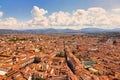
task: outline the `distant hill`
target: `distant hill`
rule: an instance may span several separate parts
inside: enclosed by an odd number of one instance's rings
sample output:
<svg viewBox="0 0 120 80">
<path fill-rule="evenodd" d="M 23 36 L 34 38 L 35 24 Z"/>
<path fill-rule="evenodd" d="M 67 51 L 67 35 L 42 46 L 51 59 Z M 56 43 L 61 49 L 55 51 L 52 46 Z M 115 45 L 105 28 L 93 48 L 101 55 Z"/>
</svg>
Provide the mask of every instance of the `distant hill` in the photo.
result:
<svg viewBox="0 0 120 80">
<path fill-rule="evenodd" d="M 26 30 L 16 30 L 4 29 L 0 29 L 0 34 L 12 34 L 16 33 L 14 34 L 18 33 L 16 34 L 27 33 L 37 34 L 42 33 L 40 34 L 49 33 L 51 34 L 56 33 L 66 33 L 70 34 L 75 33 L 98 33 L 111 32 L 120 32 L 120 28 L 111 29 L 111 30 L 106 29 L 94 28 L 84 28 L 79 30 L 65 29 L 56 29 L 51 28 L 47 29 L 40 29 Z"/>
<path fill-rule="evenodd" d="M 112 29 L 111 32 L 120 32 L 120 28 L 114 28 L 116 29 Z"/>
<path fill-rule="evenodd" d="M 120 32 L 120 28 L 110 29 L 106 29 L 94 28 L 84 28 L 79 31 L 82 33 L 99 33 L 112 32 Z"/>
<path fill-rule="evenodd" d="M 101 33 L 106 31 L 108 30 L 97 28 L 84 28 L 79 31 L 82 33 Z"/>
<path fill-rule="evenodd" d="M 6 34 L 19 33 L 23 33 L 21 31 L 17 30 L 4 29 L 0 29 L 0 34 Z"/>
<path fill-rule="evenodd" d="M 74 33 L 79 32 L 77 30 L 67 29 L 56 29 L 50 28 L 48 29 L 43 29 L 31 30 L 25 30 L 25 32 L 32 33 Z"/>
<path fill-rule="evenodd" d="M 51 28 L 47 29 L 43 29 L 29 30 L 25 30 L 25 32 L 32 33 L 97 33 L 110 32 L 120 32 L 120 28 L 113 29 L 109 30 L 107 29 L 93 28 L 84 28 L 79 30 L 65 29 L 56 29 Z"/>
</svg>

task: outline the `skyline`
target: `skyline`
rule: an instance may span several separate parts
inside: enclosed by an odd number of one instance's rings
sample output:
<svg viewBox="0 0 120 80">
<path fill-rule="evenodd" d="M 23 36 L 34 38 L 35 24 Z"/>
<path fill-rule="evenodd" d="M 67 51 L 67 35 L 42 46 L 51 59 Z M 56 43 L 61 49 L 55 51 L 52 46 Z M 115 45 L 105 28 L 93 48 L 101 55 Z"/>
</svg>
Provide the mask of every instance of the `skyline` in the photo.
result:
<svg viewBox="0 0 120 80">
<path fill-rule="evenodd" d="M 72 29 L 91 28 L 101 28 L 108 29 L 115 28 L 119 28 L 120 24 L 120 4 L 119 6 L 120 1 L 118 0 L 97 0 L 99 1 L 93 0 L 85 0 L 87 1 L 81 0 L 65 0 L 67 1 L 61 0 L 56 0 L 52 1 L 46 0 L 31 0 L 27 1 L 21 0 L 20 1 L 14 0 L 1 0 L 0 3 L 0 29 L 33 29 L 56 28 L 63 29 L 67 28 Z"/>
</svg>

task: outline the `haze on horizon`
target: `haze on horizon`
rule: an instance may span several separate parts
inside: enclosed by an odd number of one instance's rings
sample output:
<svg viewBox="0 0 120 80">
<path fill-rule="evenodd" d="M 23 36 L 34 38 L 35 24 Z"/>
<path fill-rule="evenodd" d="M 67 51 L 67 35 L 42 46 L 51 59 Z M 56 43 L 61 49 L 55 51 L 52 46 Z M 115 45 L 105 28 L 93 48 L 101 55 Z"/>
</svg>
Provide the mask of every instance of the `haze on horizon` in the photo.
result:
<svg viewBox="0 0 120 80">
<path fill-rule="evenodd" d="M 90 28 L 101 28 L 105 29 L 120 28 L 120 0 L 51 0 L 18 0 L 0 0 L 0 29 L 44 29 L 48 28 L 63 29 L 70 28 L 68 29 L 73 29 Z"/>
</svg>

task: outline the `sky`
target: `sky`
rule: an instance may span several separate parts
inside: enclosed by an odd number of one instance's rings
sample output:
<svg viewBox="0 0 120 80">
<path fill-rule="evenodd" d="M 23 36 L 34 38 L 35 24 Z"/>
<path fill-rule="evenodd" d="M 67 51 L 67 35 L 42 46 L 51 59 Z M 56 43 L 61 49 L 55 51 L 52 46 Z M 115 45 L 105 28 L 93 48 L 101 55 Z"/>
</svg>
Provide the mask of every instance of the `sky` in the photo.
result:
<svg viewBox="0 0 120 80">
<path fill-rule="evenodd" d="M 101 28 L 108 29 L 119 28 L 120 26 L 120 0 L 0 0 L 0 29 L 44 29 L 48 28 L 65 29 L 74 29 L 91 28 Z"/>
</svg>

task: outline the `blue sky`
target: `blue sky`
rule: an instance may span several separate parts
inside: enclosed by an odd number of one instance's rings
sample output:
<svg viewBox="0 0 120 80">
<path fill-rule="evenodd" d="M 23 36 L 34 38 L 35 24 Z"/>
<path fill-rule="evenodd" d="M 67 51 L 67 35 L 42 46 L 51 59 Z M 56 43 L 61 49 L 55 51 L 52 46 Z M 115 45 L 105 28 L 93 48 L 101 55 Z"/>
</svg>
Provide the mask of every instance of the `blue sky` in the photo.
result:
<svg viewBox="0 0 120 80">
<path fill-rule="evenodd" d="M 45 14 L 45 17 L 48 17 L 53 14 L 52 13 L 61 11 L 70 13 L 71 14 L 75 11 L 79 9 L 82 9 L 86 11 L 90 8 L 98 7 L 107 10 L 105 11 L 109 11 L 113 9 L 117 9 L 117 11 L 119 7 L 120 9 L 120 0 L 0 0 L 0 10 L 3 14 L 1 18 L 3 20 L 10 17 L 14 18 L 18 21 L 16 22 L 23 22 L 28 21 L 32 19 L 34 19 L 34 18 L 31 13 L 31 11 L 33 8 L 33 6 L 37 6 L 40 9 L 48 10 L 46 11 L 49 13 Z"/>
<path fill-rule="evenodd" d="M 31 14 L 30 12 L 33 6 L 37 6 L 41 8 L 43 8 L 49 11 L 48 15 L 54 12 L 58 11 L 62 11 L 71 12 L 77 9 L 87 9 L 91 7 L 101 7 L 107 9 L 113 8 L 120 7 L 120 0 L 0 0 L 0 4 L 1 6 L 0 11 L 3 11 L 4 13 L 4 17 L 8 17 L 11 16 L 16 18 L 21 21 L 29 20 L 31 18 Z"/>
</svg>

